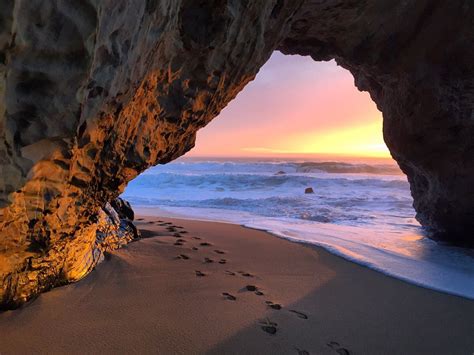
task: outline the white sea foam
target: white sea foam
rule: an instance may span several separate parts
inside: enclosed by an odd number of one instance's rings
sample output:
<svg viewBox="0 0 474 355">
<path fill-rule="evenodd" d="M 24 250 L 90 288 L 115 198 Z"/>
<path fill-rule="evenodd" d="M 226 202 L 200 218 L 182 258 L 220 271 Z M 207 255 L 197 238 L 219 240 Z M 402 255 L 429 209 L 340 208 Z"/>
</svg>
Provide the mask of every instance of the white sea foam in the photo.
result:
<svg viewBox="0 0 474 355">
<path fill-rule="evenodd" d="M 193 162 L 179 161 L 163 166 L 152 168 L 130 183 L 123 196 L 141 213 L 230 222 L 268 231 L 276 235 L 296 241 L 318 245 L 340 256 L 404 280 L 426 287 L 474 299 L 474 251 L 441 245 L 424 237 L 418 224 L 415 220 L 408 183 L 395 165 L 387 164 L 332 162 L 295 162 L 197 161 Z M 305 187 L 313 187 L 315 194 L 304 194 Z"/>
</svg>

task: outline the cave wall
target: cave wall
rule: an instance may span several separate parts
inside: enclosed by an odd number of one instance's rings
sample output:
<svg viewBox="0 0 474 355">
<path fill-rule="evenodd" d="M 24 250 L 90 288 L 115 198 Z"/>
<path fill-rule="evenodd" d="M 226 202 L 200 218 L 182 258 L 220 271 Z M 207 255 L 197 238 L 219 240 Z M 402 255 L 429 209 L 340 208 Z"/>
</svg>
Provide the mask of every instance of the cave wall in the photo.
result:
<svg viewBox="0 0 474 355">
<path fill-rule="evenodd" d="M 97 249 L 98 222 L 102 208 L 122 192 L 128 182 L 148 167 L 175 159 L 193 147 L 196 131 L 210 121 L 255 76 L 289 28 L 290 19 L 302 1 L 285 2 L 275 1 L 113 0 L 109 1 L 15 0 L 1 7 L 2 71 L 2 115 L 0 119 L 0 167 L 2 175 L 0 182 L 1 219 L 0 224 L 0 303 L 14 306 L 53 286 L 76 279 L 83 274 L 85 260 L 92 259 Z"/>
<path fill-rule="evenodd" d="M 431 237 L 464 245 L 473 245 L 472 232 L 474 225 L 474 3 L 469 1 L 439 1 L 433 0 L 401 1 L 307 1 L 293 23 L 290 35 L 278 46 L 283 53 L 309 55 L 316 60 L 327 60 L 333 58 L 352 73 L 359 90 L 368 91 L 379 109 L 383 114 L 383 131 L 384 139 L 392 155 L 408 178 L 418 221 L 423 225 Z"/>
<path fill-rule="evenodd" d="M 384 138 L 392 154 L 409 178 L 418 220 L 440 236 L 452 240 L 463 239 L 466 228 L 474 227 L 473 138 L 473 31 L 474 5 L 469 1 L 309 0 L 1 0 L 0 23 L 0 303 L 13 307 L 56 285 L 75 280 L 89 271 L 84 260 L 89 260 L 108 245 L 97 246 L 107 204 L 120 194 L 128 182 L 148 167 L 175 159 L 193 147 L 196 132 L 216 116 L 256 74 L 275 49 L 288 54 L 310 55 L 316 60 L 334 59 L 353 74 L 358 88 L 369 92 L 384 116 Z"/>
</svg>

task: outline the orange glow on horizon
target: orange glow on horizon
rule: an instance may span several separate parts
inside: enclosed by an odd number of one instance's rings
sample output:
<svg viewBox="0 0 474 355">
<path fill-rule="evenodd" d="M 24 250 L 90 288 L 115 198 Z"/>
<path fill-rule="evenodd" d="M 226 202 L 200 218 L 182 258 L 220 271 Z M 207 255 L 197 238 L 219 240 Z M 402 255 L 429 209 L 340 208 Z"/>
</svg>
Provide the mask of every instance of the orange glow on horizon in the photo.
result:
<svg viewBox="0 0 474 355">
<path fill-rule="evenodd" d="M 242 149 L 244 154 L 253 153 L 267 155 L 293 154 L 310 155 L 314 154 L 327 155 L 350 156 L 366 157 L 389 158 L 391 157 L 390 153 L 383 140 L 381 132 L 382 130 L 382 121 L 380 119 L 375 122 L 360 126 L 355 126 L 327 131 L 318 132 L 318 131 L 292 137 L 277 146 L 269 147 L 246 147 Z"/>
<path fill-rule="evenodd" d="M 340 67 L 334 62 L 315 62 L 310 57 L 288 56 L 275 52 L 256 77 L 207 127 L 199 131 L 195 148 L 186 156 L 253 157 L 271 157 L 320 155 L 331 156 L 371 158 L 392 158 L 382 138 L 382 116 L 366 92 L 360 92 L 354 85 L 354 79 L 348 71 Z"/>
</svg>

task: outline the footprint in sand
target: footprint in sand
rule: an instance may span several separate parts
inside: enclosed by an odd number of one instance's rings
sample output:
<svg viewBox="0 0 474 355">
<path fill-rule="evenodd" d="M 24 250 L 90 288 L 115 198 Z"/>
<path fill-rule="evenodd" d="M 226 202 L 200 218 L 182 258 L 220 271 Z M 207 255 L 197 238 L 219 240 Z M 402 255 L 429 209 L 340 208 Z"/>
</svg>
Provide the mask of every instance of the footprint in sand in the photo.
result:
<svg viewBox="0 0 474 355">
<path fill-rule="evenodd" d="M 189 231 L 183 230 L 181 231 L 180 232 L 180 233 L 185 234 L 189 233 L 187 232 Z"/>
<path fill-rule="evenodd" d="M 337 353 L 341 355 L 350 355 L 350 351 L 345 348 L 341 347 L 339 343 L 334 341 L 332 341 L 328 343 L 327 346 L 334 350 Z"/>
<path fill-rule="evenodd" d="M 197 251 L 199 249 L 197 247 L 193 247 L 192 250 Z"/>
<path fill-rule="evenodd" d="M 268 318 L 264 320 L 260 320 L 259 323 L 261 327 L 262 330 L 272 335 L 276 334 L 277 330 L 277 323 L 270 321 Z"/>
<path fill-rule="evenodd" d="M 308 319 L 308 316 L 305 314 L 299 311 L 293 310 L 289 310 L 289 312 L 291 312 L 297 315 L 299 318 L 304 319 Z"/>
<path fill-rule="evenodd" d="M 139 218 L 135 220 L 139 221 L 143 221 L 145 219 L 141 218 Z"/>
<path fill-rule="evenodd" d="M 204 263 L 213 263 L 214 261 L 214 260 L 207 257 L 204 258 Z"/>
<path fill-rule="evenodd" d="M 257 291 L 258 288 L 256 286 L 252 285 L 248 285 L 244 288 L 248 291 Z"/>
<path fill-rule="evenodd" d="M 189 258 L 190 257 L 184 254 L 181 254 L 175 258 L 179 259 L 188 260 Z"/>
<path fill-rule="evenodd" d="M 251 274 L 243 271 L 238 271 L 239 274 L 241 274 L 241 276 L 248 277 L 253 277 L 255 276 Z"/>
<path fill-rule="evenodd" d="M 180 243 L 184 243 L 187 242 L 183 239 L 177 239 L 176 242 Z"/>
<path fill-rule="evenodd" d="M 209 246 L 213 245 L 207 242 L 203 242 L 199 244 L 202 246 L 207 246 L 205 247 Z"/>
<path fill-rule="evenodd" d="M 202 277 L 206 276 L 206 274 L 198 270 L 195 270 L 195 273 L 197 277 Z"/>
<path fill-rule="evenodd" d="M 227 263 L 226 259 L 220 259 L 218 263 L 221 264 L 226 264 Z"/>
<path fill-rule="evenodd" d="M 282 306 L 280 304 L 274 303 L 271 301 L 266 301 L 265 303 L 271 308 L 275 310 L 281 310 L 282 308 Z"/>
<path fill-rule="evenodd" d="M 179 233 L 174 233 L 173 236 L 177 238 L 181 238 L 183 236 Z"/>
<path fill-rule="evenodd" d="M 298 355 L 310 355 L 310 353 L 308 351 L 295 347 L 296 352 L 297 350 Z"/>
<path fill-rule="evenodd" d="M 233 276 L 237 275 L 235 274 L 237 273 L 227 270 L 225 271 L 226 275 Z"/>
<path fill-rule="evenodd" d="M 215 253 L 220 254 L 225 254 L 225 252 L 220 250 L 214 250 Z"/>
<path fill-rule="evenodd" d="M 252 292 L 254 292 L 256 295 L 260 296 L 264 295 L 264 293 L 258 289 L 258 287 L 254 285 L 247 285 L 245 288 L 245 290 Z"/>
<path fill-rule="evenodd" d="M 196 240 L 201 240 L 201 238 L 196 236 L 193 236 L 195 237 L 191 237 Z"/>
<path fill-rule="evenodd" d="M 184 244 L 180 242 L 175 242 L 174 245 L 178 246 L 182 246 Z"/>
<path fill-rule="evenodd" d="M 226 292 L 224 292 L 221 294 L 225 297 L 226 297 L 227 300 L 235 301 L 237 298 L 231 294 Z"/>
</svg>

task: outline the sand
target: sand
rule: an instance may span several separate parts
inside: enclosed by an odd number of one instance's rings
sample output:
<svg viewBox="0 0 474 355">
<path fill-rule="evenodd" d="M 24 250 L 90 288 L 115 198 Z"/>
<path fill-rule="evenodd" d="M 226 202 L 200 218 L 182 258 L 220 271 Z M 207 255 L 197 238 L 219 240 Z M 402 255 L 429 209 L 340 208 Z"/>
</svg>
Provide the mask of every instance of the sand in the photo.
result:
<svg viewBox="0 0 474 355">
<path fill-rule="evenodd" d="M 289 242 L 266 233 L 230 224 L 147 217 L 137 222 L 144 238 L 108 255 L 105 261 L 82 282 L 51 290 L 21 309 L 0 314 L 0 354 L 23 353 L 84 353 L 226 354 L 474 354 L 474 301 L 425 289 L 391 278 L 328 253 L 322 249 Z M 160 220 L 182 227 L 170 231 Z"/>
</svg>

